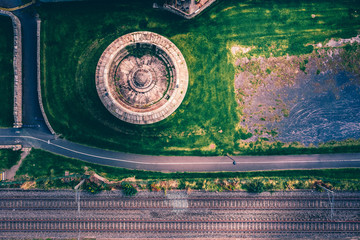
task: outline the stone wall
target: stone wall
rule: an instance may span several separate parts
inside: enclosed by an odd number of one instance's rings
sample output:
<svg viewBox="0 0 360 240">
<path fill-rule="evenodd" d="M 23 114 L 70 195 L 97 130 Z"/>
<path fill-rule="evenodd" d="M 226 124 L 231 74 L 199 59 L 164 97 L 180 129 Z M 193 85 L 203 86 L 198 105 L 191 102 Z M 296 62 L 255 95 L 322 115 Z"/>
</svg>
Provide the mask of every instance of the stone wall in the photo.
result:
<svg viewBox="0 0 360 240">
<path fill-rule="evenodd" d="M 10 144 L 8 145 L 0 145 L 0 149 L 12 149 L 14 151 L 20 150 L 22 149 L 22 145 L 20 144 Z"/>
<path fill-rule="evenodd" d="M 8 16 L 12 19 L 14 35 L 14 46 L 13 57 L 14 79 L 14 106 L 13 110 L 14 118 L 14 125 L 13 123 L 14 128 L 22 128 L 22 43 L 21 28 L 21 24 L 19 20 L 13 13 L 1 10 L 0 9 L 0 14 Z"/>
<path fill-rule="evenodd" d="M 41 84 L 41 57 L 40 52 L 41 30 L 41 20 L 38 16 L 36 20 L 37 22 L 37 88 L 39 103 L 43 118 L 47 126 L 51 133 L 55 135 L 55 132 L 51 126 L 45 113 L 42 101 Z"/>
</svg>

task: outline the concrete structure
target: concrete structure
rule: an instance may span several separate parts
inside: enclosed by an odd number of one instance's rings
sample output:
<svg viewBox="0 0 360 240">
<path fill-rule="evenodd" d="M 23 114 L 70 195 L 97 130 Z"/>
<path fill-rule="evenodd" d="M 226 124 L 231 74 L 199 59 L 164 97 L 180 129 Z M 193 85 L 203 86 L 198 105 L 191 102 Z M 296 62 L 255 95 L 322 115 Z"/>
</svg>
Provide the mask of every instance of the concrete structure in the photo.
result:
<svg viewBox="0 0 360 240">
<path fill-rule="evenodd" d="M 109 45 L 100 58 L 96 71 L 96 87 L 100 98 L 104 105 L 113 115 L 122 120 L 134 124 L 148 124 L 160 121 L 172 114 L 180 105 L 186 93 L 188 84 L 188 70 L 184 57 L 176 46 L 170 41 L 164 37 L 152 32 L 133 32 L 119 38 Z"/>
<path fill-rule="evenodd" d="M 197 16 L 198 15 L 215 2 L 217 0 L 201 0 L 197 1 L 193 0 L 169 0 L 163 5 L 163 9 L 164 9 L 182 17 L 186 19 L 191 19 Z"/>
</svg>

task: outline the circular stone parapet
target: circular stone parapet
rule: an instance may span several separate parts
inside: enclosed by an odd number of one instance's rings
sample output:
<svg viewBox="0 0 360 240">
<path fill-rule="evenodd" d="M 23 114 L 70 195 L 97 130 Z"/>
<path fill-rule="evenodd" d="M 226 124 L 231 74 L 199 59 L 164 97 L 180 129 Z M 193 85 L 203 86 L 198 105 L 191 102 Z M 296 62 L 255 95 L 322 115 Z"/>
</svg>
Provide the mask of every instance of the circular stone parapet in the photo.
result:
<svg viewBox="0 0 360 240">
<path fill-rule="evenodd" d="M 180 51 L 171 41 L 164 37 L 155 33 L 142 31 L 130 33 L 120 37 L 110 44 L 102 54 L 97 65 L 96 72 L 96 86 L 98 94 L 102 102 L 105 106 L 113 115 L 122 120 L 134 124 L 150 124 L 163 120 L 174 112 L 180 105 L 185 96 L 188 85 L 188 69 L 184 58 Z"/>
</svg>

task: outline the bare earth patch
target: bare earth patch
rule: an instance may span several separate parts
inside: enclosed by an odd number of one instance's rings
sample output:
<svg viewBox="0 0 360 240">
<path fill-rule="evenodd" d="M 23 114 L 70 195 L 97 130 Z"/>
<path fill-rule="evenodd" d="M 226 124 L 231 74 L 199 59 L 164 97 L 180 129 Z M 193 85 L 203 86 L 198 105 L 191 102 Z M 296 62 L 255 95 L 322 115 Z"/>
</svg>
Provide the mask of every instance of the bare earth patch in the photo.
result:
<svg viewBox="0 0 360 240">
<path fill-rule="evenodd" d="M 342 140 L 350 138 L 360 139 L 360 46 L 356 37 L 348 41 L 344 40 L 336 41 L 332 40 L 324 47 L 320 44 L 316 45 L 316 49 L 310 54 L 295 56 L 272 57 L 268 58 L 260 57 L 253 57 L 249 59 L 245 57 L 235 59 L 235 66 L 238 71 L 235 77 L 235 90 L 241 118 L 240 125 L 254 135 L 245 141 L 250 142 L 263 138 L 273 141 L 292 142 L 296 141 L 305 144 L 316 144 L 333 140 Z"/>
</svg>

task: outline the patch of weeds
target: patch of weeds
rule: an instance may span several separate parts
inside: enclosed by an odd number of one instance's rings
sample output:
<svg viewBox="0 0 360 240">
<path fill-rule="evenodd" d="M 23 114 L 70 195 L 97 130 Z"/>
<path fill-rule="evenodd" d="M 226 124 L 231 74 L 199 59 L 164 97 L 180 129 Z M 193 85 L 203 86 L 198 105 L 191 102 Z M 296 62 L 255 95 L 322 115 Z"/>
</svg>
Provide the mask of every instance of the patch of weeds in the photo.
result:
<svg viewBox="0 0 360 240">
<path fill-rule="evenodd" d="M 218 191 L 219 189 L 218 185 L 213 181 L 211 180 L 205 179 L 204 181 L 203 179 L 202 189 L 206 191 L 213 192 Z"/>
<path fill-rule="evenodd" d="M 250 138 L 254 135 L 253 134 L 249 132 L 245 132 L 247 131 L 245 130 L 241 128 L 242 129 L 239 129 L 236 133 L 236 137 L 239 139 L 245 140 Z"/>
<path fill-rule="evenodd" d="M 124 195 L 128 196 L 132 196 L 136 195 L 137 191 L 138 192 L 136 188 L 131 184 L 127 182 L 122 182 L 121 185 L 122 193 L 123 191 Z"/>
<path fill-rule="evenodd" d="M 289 110 L 287 109 L 282 109 L 281 111 L 284 117 L 289 117 Z"/>
<path fill-rule="evenodd" d="M 274 130 L 269 131 L 267 133 L 273 137 L 276 137 L 278 134 L 278 132 Z"/>
<path fill-rule="evenodd" d="M 107 188 L 106 187 L 106 186 L 99 184 L 96 183 L 92 181 L 86 180 L 82 187 L 82 189 L 90 193 L 95 194 L 99 193 Z"/>
<path fill-rule="evenodd" d="M 306 72 L 306 66 L 308 62 L 308 59 L 304 59 L 304 61 L 302 62 L 300 62 L 300 67 L 299 65 L 300 70 L 304 72 L 305 74 Z"/>
<path fill-rule="evenodd" d="M 265 184 L 261 181 L 257 179 L 252 181 L 251 181 L 244 185 L 244 187 L 248 192 L 259 193 L 266 191 Z"/>
</svg>

